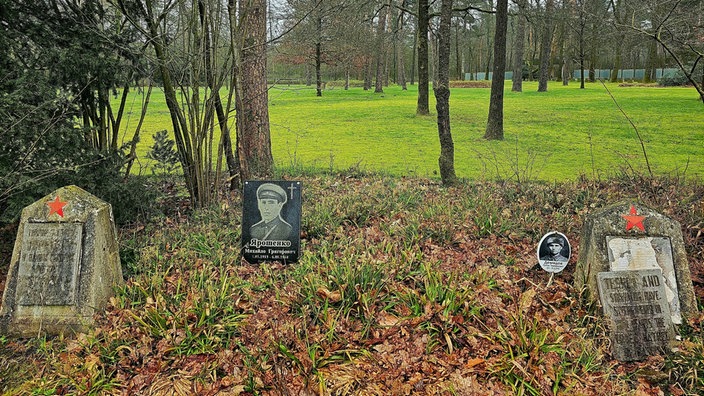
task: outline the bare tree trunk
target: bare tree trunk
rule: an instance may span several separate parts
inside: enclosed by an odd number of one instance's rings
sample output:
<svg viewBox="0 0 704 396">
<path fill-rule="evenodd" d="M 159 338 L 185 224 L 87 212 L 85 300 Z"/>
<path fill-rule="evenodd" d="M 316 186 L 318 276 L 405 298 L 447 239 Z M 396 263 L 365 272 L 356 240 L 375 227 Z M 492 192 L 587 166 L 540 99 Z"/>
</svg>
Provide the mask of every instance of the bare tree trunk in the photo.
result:
<svg viewBox="0 0 704 396">
<path fill-rule="evenodd" d="M 553 6 L 553 0 L 547 0 L 545 6 L 545 16 L 544 20 L 545 26 L 541 43 L 541 53 L 538 92 L 546 92 L 548 88 L 549 71 L 550 71 L 551 46 L 553 30 L 552 22 Z"/>
<path fill-rule="evenodd" d="M 418 81 L 418 97 L 416 114 L 420 115 L 429 115 L 429 69 L 428 44 L 429 22 L 429 7 L 428 0 L 418 0 L 418 27 L 417 31 Z"/>
<path fill-rule="evenodd" d="M 401 87 L 403 91 L 407 90 L 407 84 L 405 72 L 405 65 L 403 53 L 403 47 L 399 45 L 398 65 L 399 63 L 398 74 L 398 82 Z"/>
<path fill-rule="evenodd" d="M 457 80 L 463 80 L 462 69 L 461 57 L 460 48 L 460 24 L 456 22 L 455 27 L 455 71 Z"/>
<path fill-rule="evenodd" d="M 617 82 L 618 80 L 618 76 L 619 72 L 622 67 L 622 45 L 620 42 L 616 44 L 616 53 L 615 57 L 614 66 L 611 72 L 610 79 L 611 82 Z"/>
<path fill-rule="evenodd" d="M 485 68 L 485 73 L 484 80 L 488 81 L 490 79 L 489 75 L 490 75 L 492 61 L 494 53 L 493 52 L 494 49 L 491 40 L 491 24 L 489 19 L 486 24 L 487 26 L 487 30 L 485 35 L 486 39 L 486 50 L 487 54 Z M 493 5 L 493 0 L 489 2 Z"/>
<path fill-rule="evenodd" d="M 322 37 L 322 19 L 319 15 L 316 20 L 316 30 L 315 57 L 316 88 L 316 96 L 322 96 L 322 78 L 321 74 L 322 52 Z"/>
<path fill-rule="evenodd" d="M 585 38 L 586 20 L 587 14 L 585 10 L 585 6 L 584 1 L 581 1 L 579 11 L 579 20 L 578 41 L 579 60 L 580 70 L 580 89 L 585 89 Z"/>
<path fill-rule="evenodd" d="M 241 180 L 248 180 L 255 178 L 271 176 L 273 169 L 273 159 L 271 148 L 268 108 L 268 94 L 266 76 L 266 0 L 239 0 L 240 30 L 244 36 L 241 51 L 241 64 L 236 67 L 237 85 L 236 95 L 237 123 L 237 145 Z"/>
<path fill-rule="evenodd" d="M 363 88 L 366 92 L 366 90 L 370 90 L 372 85 L 372 63 L 371 59 L 369 59 L 364 66 L 364 86 Z"/>
<path fill-rule="evenodd" d="M 504 136 L 503 125 L 503 106 L 506 60 L 506 49 L 508 17 L 508 0 L 497 0 L 496 9 L 496 24 L 494 43 L 494 64 L 491 89 L 491 93 L 488 120 L 484 138 L 491 140 L 503 140 Z"/>
<path fill-rule="evenodd" d="M 526 22 L 525 13 L 525 2 L 521 0 L 518 4 L 519 10 L 516 18 L 517 20 L 514 53 L 513 73 L 512 80 L 512 92 L 522 92 L 523 72 L 525 41 Z"/>
<path fill-rule="evenodd" d="M 212 42 L 210 28 L 206 16 L 206 10 L 202 1 L 199 1 L 199 6 L 200 22 L 204 32 L 205 43 L 203 51 L 206 68 L 205 68 L 207 83 L 213 93 L 212 97 L 214 102 L 213 106 L 215 109 L 221 133 L 222 147 L 228 168 L 230 179 L 230 190 L 234 190 L 239 186 L 235 176 L 238 174 L 239 168 L 234 155 L 228 122 L 219 92 L 220 92 L 220 86 L 216 81 L 214 73 L 215 66 L 213 62 L 214 49 L 212 47 Z"/>
<path fill-rule="evenodd" d="M 414 86 L 415 80 L 416 56 L 418 43 L 418 36 L 417 31 L 415 35 L 414 33 L 414 39 L 413 46 L 411 63 L 410 78 L 410 84 Z"/>
<path fill-rule="evenodd" d="M 403 40 L 398 40 L 397 51 L 397 82 L 402 88 L 402 90 L 407 90 L 405 69 L 404 54 L 404 49 Z M 398 37 L 404 37 L 404 13 L 400 12 L 399 18 Z"/>
<path fill-rule="evenodd" d="M 446 185 L 451 185 L 456 183 L 457 179 L 454 168 L 454 145 L 450 127 L 449 100 L 450 96 L 449 81 L 450 55 L 451 28 L 452 10 L 452 0 L 442 0 L 441 7 L 440 23 L 438 33 L 439 40 L 438 47 L 438 78 L 436 84 L 434 84 L 434 92 L 436 99 L 437 120 L 441 152 L 439 159 L 439 165 L 442 182 Z"/>
<path fill-rule="evenodd" d="M 321 97 L 322 95 L 322 87 L 323 84 L 322 80 L 321 67 L 322 60 L 321 62 L 322 56 L 321 43 L 317 42 L 315 46 L 315 64 L 316 86 L 316 96 Z"/>
<path fill-rule="evenodd" d="M 592 40 L 590 47 L 589 56 L 589 82 L 596 82 L 596 63 L 597 57 L 596 44 L 596 40 Z M 594 35 L 590 36 L 594 38 Z M 593 32 L 593 25 L 592 30 Z"/>
<path fill-rule="evenodd" d="M 137 145 L 140 139 L 140 134 L 143 123 L 146 116 L 147 111 L 150 98 L 153 87 L 151 80 L 150 81 L 149 86 L 143 100 L 142 109 L 139 120 L 132 139 L 130 143 L 130 152 L 127 157 L 126 167 L 124 181 L 128 178 L 135 159 L 137 158 L 136 151 Z"/>
<path fill-rule="evenodd" d="M 150 35 L 149 40 L 154 50 L 158 65 L 159 73 L 162 79 L 163 92 L 174 130 L 174 135 L 180 162 L 184 173 L 184 179 L 190 198 L 192 206 L 199 206 L 197 199 L 200 195 L 196 181 L 195 165 L 192 155 L 193 151 L 190 141 L 187 137 L 188 127 L 185 117 L 179 105 L 175 88 L 173 82 L 171 73 L 168 67 L 168 56 L 164 39 L 160 32 L 157 20 L 153 14 L 152 1 L 146 1 L 144 18 Z"/>
<path fill-rule="evenodd" d="M 383 93 L 383 89 L 385 73 L 386 60 L 385 40 L 386 22 L 388 10 L 388 5 L 383 5 L 379 12 L 377 30 L 376 66 L 375 89 L 374 93 Z"/>
<path fill-rule="evenodd" d="M 647 55 L 645 68 L 644 73 L 644 83 L 649 83 L 653 81 L 655 77 L 655 72 L 657 61 L 657 42 L 654 40 L 649 40 L 648 47 L 648 51 Z"/>
</svg>

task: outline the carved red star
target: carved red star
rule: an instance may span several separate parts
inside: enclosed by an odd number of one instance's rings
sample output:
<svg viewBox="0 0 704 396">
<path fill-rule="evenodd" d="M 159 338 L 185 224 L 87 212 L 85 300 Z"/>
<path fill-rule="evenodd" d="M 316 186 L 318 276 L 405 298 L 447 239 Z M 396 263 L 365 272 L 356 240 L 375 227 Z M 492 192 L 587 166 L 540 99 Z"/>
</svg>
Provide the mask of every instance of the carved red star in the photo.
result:
<svg viewBox="0 0 704 396">
<path fill-rule="evenodd" d="M 630 209 L 630 214 L 621 216 L 627 221 L 626 228 L 627 231 L 635 227 L 639 228 L 641 231 L 645 231 L 644 225 L 642 223 L 646 216 L 638 216 L 635 206 L 632 205 Z"/>
<path fill-rule="evenodd" d="M 67 202 L 63 201 L 61 201 L 58 195 L 57 195 L 54 201 L 47 202 L 47 206 L 48 205 L 50 209 L 49 216 L 54 213 L 55 213 L 61 217 L 63 217 L 63 207 L 67 205 Z"/>
</svg>

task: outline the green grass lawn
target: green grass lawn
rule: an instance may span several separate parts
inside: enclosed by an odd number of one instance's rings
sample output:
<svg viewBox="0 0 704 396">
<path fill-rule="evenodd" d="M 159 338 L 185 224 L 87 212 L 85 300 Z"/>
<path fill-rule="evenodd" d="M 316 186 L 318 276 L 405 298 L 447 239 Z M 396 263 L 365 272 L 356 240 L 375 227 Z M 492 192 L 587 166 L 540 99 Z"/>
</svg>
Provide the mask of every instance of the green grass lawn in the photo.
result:
<svg viewBox="0 0 704 396">
<path fill-rule="evenodd" d="M 573 179 L 583 174 L 589 177 L 608 177 L 624 169 L 648 173 L 640 143 L 633 128 L 617 107 L 601 83 L 587 84 L 586 89 L 580 90 L 577 82 L 566 87 L 552 82 L 547 93 L 537 93 L 537 82 L 525 82 L 523 94 L 510 92 L 510 83 L 505 93 L 505 141 L 487 141 L 482 138 L 486 123 L 490 93 L 488 89 L 457 88 L 452 90 L 451 103 L 452 132 L 454 140 L 456 172 L 459 177 L 474 179 L 564 180 Z M 269 93 L 273 153 L 277 167 L 304 170 L 313 168 L 341 170 L 355 168 L 400 176 L 411 175 L 436 177 L 439 147 L 433 97 L 431 92 L 431 116 L 415 116 L 417 95 L 416 85 L 403 92 L 398 86 L 386 87 L 383 95 L 353 87 L 348 91 L 338 88 L 326 90 L 322 97 L 316 97 L 314 87 L 273 86 Z M 704 116 L 704 108 L 692 88 L 620 87 L 615 84 L 606 84 L 609 90 L 639 130 L 654 174 L 682 176 L 704 178 Z M 151 135 L 161 129 L 172 130 L 162 93 L 155 89 L 139 150 L 142 166 L 149 166 L 146 153 L 151 145 Z M 135 126 L 139 109 L 135 105 L 128 128 Z"/>
</svg>

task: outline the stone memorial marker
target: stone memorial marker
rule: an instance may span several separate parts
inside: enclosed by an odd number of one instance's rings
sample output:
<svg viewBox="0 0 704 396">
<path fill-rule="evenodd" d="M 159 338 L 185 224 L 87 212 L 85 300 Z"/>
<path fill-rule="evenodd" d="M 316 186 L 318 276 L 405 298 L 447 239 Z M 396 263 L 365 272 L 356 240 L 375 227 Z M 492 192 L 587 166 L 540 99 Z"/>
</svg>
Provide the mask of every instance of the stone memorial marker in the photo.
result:
<svg viewBox="0 0 704 396">
<path fill-rule="evenodd" d="M 651 355 L 664 353 L 670 350 L 670 343 L 676 337 L 671 319 L 670 307 L 666 297 L 661 269 L 647 269 L 645 270 L 634 270 L 599 272 L 598 277 L 600 298 L 606 315 L 609 319 L 613 352 L 615 358 L 622 361 L 642 360 Z"/>
<path fill-rule="evenodd" d="M 76 186 L 66 186 L 23 209 L 0 309 L 0 333 L 22 337 L 83 331 L 93 324 L 93 315 L 105 306 L 114 292 L 114 288 L 123 282 L 114 223 L 111 206 Z"/>
<path fill-rule="evenodd" d="M 242 243 L 243 256 L 247 262 L 252 263 L 267 261 L 277 261 L 288 263 L 297 261 L 300 254 L 300 224 L 302 203 L 301 198 L 301 182 L 293 181 L 245 181 L 243 192 Z"/>
<path fill-rule="evenodd" d="M 600 302 L 612 322 L 612 337 L 614 341 L 614 356 L 623 360 L 636 360 L 666 348 L 666 344 L 674 339 L 674 331 L 667 330 L 673 324 L 681 324 L 684 316 L 696 315 L 698 311 L 680 225 L 678 222 L 637 203 L 621 202 L 589 215 L 586 219 L 582 232 L 579 258 L 575 272 L 575 283 L 578 288 L 587 287 L 589 297 L 593 300 L 600 298 Z M 646 329 L 640 336 L 644 346 L 641 353 L 632 350 L 627 337 L 617 335 L 626 332 L 633 333 L 637 328 Z M 611 287 L 616 284 L 622 285 L 623 291 L 617 292 Z M 645 279 L 658 278 L 657 282 L 635 282 Z M 652 297 L 644 302 L 641 296 L 647 295 Z M 632 279 L 624 282 L 609 279 Z M 642 308 L 643 304 L 659 309 Z M 635 315 L 621 315 L 629 312 Z M 649 310 L 646 315 L 642 310 Z M 611 297 L 620 298 L 614 301 Z"/>
</svg>

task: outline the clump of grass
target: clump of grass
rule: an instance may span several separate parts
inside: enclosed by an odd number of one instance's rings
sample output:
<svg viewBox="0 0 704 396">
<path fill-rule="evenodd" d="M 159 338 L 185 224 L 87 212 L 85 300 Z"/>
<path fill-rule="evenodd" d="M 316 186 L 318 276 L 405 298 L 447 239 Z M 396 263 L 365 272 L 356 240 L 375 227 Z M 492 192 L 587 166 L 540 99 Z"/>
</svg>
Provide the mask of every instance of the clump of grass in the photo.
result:
<svg viewBox="0 0 704 396">
<path fill-rule="evenodd" d="M 565 365 L 564 358 L 566 351 L 559 334 L 549 328 L 543 327 L 537 319 L 529 319 L 526 314 L 536 293 L 535 289 L 530 289 L 522 295 L 516 305 L 515 311 L 508 313 L 507 321 L 499 324 L 498 329 L 494 334 L 498 343 L 502 348 L 502 353 L 490 369 L 493 375 L 509 386 L 515 394 L 528 394 L 537 396 L 544 394 L 556 394 L 565 375 Z"/>
</svg>

